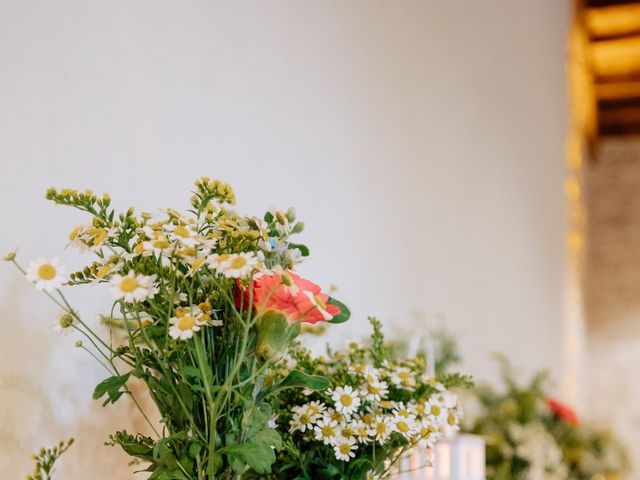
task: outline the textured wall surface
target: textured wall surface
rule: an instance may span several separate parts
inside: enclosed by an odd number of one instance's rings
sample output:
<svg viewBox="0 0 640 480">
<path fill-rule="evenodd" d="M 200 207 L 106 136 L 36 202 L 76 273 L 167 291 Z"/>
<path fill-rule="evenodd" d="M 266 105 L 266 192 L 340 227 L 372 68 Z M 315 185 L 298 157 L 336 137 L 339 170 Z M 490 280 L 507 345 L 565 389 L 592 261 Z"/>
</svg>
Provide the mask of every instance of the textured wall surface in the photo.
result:
<svg viewBox="0 0 640 480">
<path fill-rule="evenodd" d="M 640 138 L 632 140 L 606 140 L 603 144 L 596 163 L 587 166 L 588 209 L 589 213 L 587 268 L 585 295 L 588 322 L 589 354 L 588 414 L 596 423 L 612 426 L 629 447 L 637 465 L 633 478 L 640 479 L 640 375 L 638 365 L 640 354 Z"/>
<path fill-rule="evenodd" d="M 308 227 L 302 238 L 312 248 L 312 257 L 300 271 L 324 286 L 335 283 L 356 317 L 348 328 L 331 332 L 336 342 L 365 333 L 366 315 L 378 314 L 392 334 L 409 331 L 407 323 L 440 315 L 460 338 L 466 363 L 462 368 L 482 379 L 496 376 L 489 354 L 501 350 L 527 371 L 547 367 L 556 375 L 561 364 L 564 207 L 562 191 L 566 118 L 565 47 L 570 2 L 557 0 L 460 2 L 409 0 L 400 2 L 275 0 L 271 1 L 59 0 L 0 0 L 0 250 L 19 246 L 22 259 L 57 255 L 73 269 L 81 260 L 64 246 L 69 231 L 83 216 L 47 203 L 42 194 L 49 185 L 108 190 L 119 208 L 185 208 L 192 180 L 202 175 L 221 178 L 235 185 L 241 211 L 258 214 L 263 208 L 295 206 Z M 3 478 L 18 478 L 28 469 L 30 448 L 73 434 L 79 442 L 68 454 L 60 480 L 129 478 L 118 452 L 100 447 L 108 431 L 128 424 L 125 405 L 104 409 L 90 399 L 93 385 L 104 376 L 100 369 L 73 347 L 74 338 L 53 338 L 49 328 L 58 313 L 8 266 L 0 267 L 0 388 L 0 469 Z M 109 304 L 106 287 L 89 296 L 72 291 L 71 298 L 89 322 Z"/>
</svg>

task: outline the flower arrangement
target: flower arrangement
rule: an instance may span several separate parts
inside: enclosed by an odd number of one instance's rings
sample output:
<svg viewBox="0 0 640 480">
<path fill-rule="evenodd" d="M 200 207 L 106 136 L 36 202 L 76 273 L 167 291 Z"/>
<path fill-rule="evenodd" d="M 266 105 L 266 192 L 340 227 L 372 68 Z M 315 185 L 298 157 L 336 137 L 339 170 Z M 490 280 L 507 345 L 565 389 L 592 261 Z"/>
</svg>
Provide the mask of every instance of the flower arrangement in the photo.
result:
<svg viewBox="0 0 640 480">
<path fill-rule="evenodd" d="M 538 374 L 526 385 L 517 384 L 512 370 L 506 361 L 502 359 L 502 377 L 506 387 L 505 392 L 499 392 L 488 386 L 476 389 L 475 393 L 481 409 L 468 428 L 471 432 L 485 436 L 486 443 L 487 479 L 492 480 L 587 480 L 617 478 L 626 471 L 628 464 L 624 449 L 611 435 L 582 424 L 571 408 L 549 397 L 545 388 L 546 374 Z"/>
<path fill-rule="evenodd" d="M 296 222 L 294 211 L 269 211 L 261 218 L 238 215 L 231 209 L 236 197 L 228 184 L 203 178 L 196 182 L 188 214 L 168 209 L 159 217 L 130 209 L 119 214 L 111 208 L 111 197 L 86 191 L 48 189 L 46 197 L 57 204 L 73 207 L 90 215 L 90 222 L 75 227 L 69 235 L 69 245 L 95 256 L 95 260 L 70 275 L 57 260 L 37 259 L 24 269 L 12 252 L 4 258 L 17 266 L 35 287 L 43 292 L 61 309 L 56 331 L 74 331 L 81 338 L 75 343 L 96 359 L 108 373 L 108 377 L 96 386 L 93 397 L 109 405 L 124 396 L 132 400 L 146 419 L 153 436 L 117 431 L 107 444 L 119 446 L 150 472 L 149 480 L 203 480 L 238 478 L 249 468 L 261 475 L 269 472 L 283 441 L 271 422 L 273 395 L 286 389 L 323 389 L 329 382 L 311 372 L 293 371 L 276 382 L 266 380 L 272 377 L 290 342 L 299 334 L 301 323 L 344 322 L 350 315 L 347 307 L 292 271 L 309 252 L 306 246 L 292 242 L 291 237 L 303 230 L 303 222 Z M 70 286 L 109 287 L 114 303 L 102 319 L 109 332 L 104 335 L 71 306 L 63 290 Z M 150 420 L 130 386 L 135 381 L 143 382 L 157 409 L 160 422 Z"/>
<path fill-rule="evenodd" d="M 406 450 L 415 447 L 431 449 L 441 437 L 458 429 L 460 411 L 457 398 L 448 388 L 469 385 L 469 378 L 455 374 L 431 378 L 425 375 L 425 361 L 423 357 L 400 359 L 385 345 L 380 323 L 374 319 L 370 319 L 373 329 L 370 346 L 364 346 L 352 341 L 344 352 L 328 349 L 326 357 L 314 358 L 307 349 L 298 344 L 290 348 L 287 368 L 279 372 L 276 378 L 284 378 L 292 368 L 309 375 L 327 377 L 330 383 L 330 389 L 311 391 L 290 390 L 278 396 L 274 408 L 277 413 L 277 423 L 283 434 L 284 448 L 279 451 L 272 478 L 282 479 L 343 479 L 386 478 Z"/>
</svg>

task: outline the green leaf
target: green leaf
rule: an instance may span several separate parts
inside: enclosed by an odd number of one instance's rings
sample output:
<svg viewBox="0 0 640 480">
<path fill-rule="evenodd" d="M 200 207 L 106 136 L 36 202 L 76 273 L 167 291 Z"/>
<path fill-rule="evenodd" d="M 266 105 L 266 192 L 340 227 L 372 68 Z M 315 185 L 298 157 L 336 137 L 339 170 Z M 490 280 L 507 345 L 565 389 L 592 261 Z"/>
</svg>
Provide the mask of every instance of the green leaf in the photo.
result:
<svg viewBox="0 0 640 480">
<path fill-rule="evenodd" d="M 115 403 L 125 391 L 120 390 L 126 383 L 130 377 L 132 372 L 123 375 L 110 377 L 99 383 L 94 389 L 93 398 L 97 400 L 107 394 L 108 397 L 104 404 L 111 403 Z"/>
<path fill-rule="evenodd" d="M 164 468 L 157 468 L 148 478 L 148 480 L 191 480 L 183 472 L 177 469 L 168 470 Z"/>
<path fill-rule="evenodd" d="M 350 319 L 351 313 L 347 306 L 343 304 L 343 303 L 332 297 L 330 297 L 327 302 L 328 305 L 333 305 L 338 307 L 341 312 L 330 320 L 329 319 L 329 323 L 336 324 L 343 323 Z"/>
<path fill-rule="evenodd" d="M 323 390 L 330 385 L 330 381 L 325 377 L 317 375 L 310 375 L 298 370 L 292 370 L 283 381 L 278 384 L 272 386 L 263 392 L 263 398 L 274 393 L 290 388 L 307 388 L 313 390 Z"/>
<path fill-rule="evenodd" d="M 290 250 L 294 249 L 298 249 L 301 253 L 302 256 L 305 257 L 309 256 L 310 252 L 309 248 L 305 245 L 301 244 L 290 243 L 288 246 L 289 251 Z"/>
<path fill-rule="evenodd" d="M 258 474 L 268 474 L 271 470 L 271 465 L 275 462 L 276 458 L 275 451 L 268 444 L 252 440 L 246 443 L 233 445 L 219 450 L 229 457 L 234 462 L 234 468 L 240 468 L 236 458 L 233 457 L 239 457 L 241 460 Z"/>
</svg>

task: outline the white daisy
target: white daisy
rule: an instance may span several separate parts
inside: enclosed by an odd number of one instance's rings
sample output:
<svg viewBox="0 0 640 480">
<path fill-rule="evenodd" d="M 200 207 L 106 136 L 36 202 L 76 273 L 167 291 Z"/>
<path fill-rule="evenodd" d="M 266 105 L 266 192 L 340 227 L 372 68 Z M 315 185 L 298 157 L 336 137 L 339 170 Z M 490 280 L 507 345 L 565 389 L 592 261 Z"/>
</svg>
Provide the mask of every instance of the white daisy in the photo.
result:
<svg viewBox="0 0 640 480">
<path fill-rule="evenodd" d="M 417 441 L 418 446 L 424 448 L 432 448 L 437 442 L 441 434 L 438 429 L 429 419 L 424 419 L 418 423 L 414 438 L 414 441 Z"/>
<path fill-rule="evenodd" d="M 73 315 L 69 313 L 64 313 L 55 324 L 53 329 L 56 333 L 64 335 L 68 334 L 71 331 L 74 324 L 74 319 Z"/>
<path fill-rule="evenodd" d="M 327 445 L 333 444 L 335 442 L 337 435 L 337 429 L 338 425 L 337 421 L 326 418 L 322 418 L 316 422 L 315 428 L 313 428 L 315 435 L 315 439 L 322 442 Z"/>
<path fill-rule="evenodd" d="M 336 459 L 348 462 L 350 459 L 355 457 L 355 451 L 358 447 L 354 438 L 340 438 L 335 442 L 334 449 Z"/>
<path fill-rule="evenodd" d="M 366 382 L 361 388 L 361 393 L 365 401 L 380 401 L 387 396 L 388 392 L 388 386 L 386 382 L 382 381 Z"/>
<path fill-rule="evenodd" d="M 369 430 L 369 435 L 377 440 L 379 444 L 384 444 L 391 434 L 394 432 L 395 428 L 394 424 L 391 418 L 387 416 L 377 415 L 375 419 Z"/>
<path fill-rule="evenodd" d="M 326 410 L 327 410 L 325 404 L 319 401 L 312 401 L 304 405 L 306 413 L 315 421 L 319 416 L 323 416 Z"/>
<path fill-rule="evenodd" d="M 69 245 L 77 249 L 82 253 L 88 250 L 95 251 L 101 248 L 106 240 L 114 236 L 114 230 L 109 230 L 89 224 L 83 224 L 75 227 L 69 235 Z"/>
<path fill-rule="evenodd" d="M 437 422 L 443 423 L 446 421 L 448 414 L 448 410 L 440 399 L 436 398 L 430 398 L 426 403 L 425 408 L 427 416 L 436 419 Z"/>
<path fill-rule="evenodd" d="M 258 264 L 258 260 L 254 252 L 245 252 L 237 254 L 212 254 L 207 258 L 207 262 L 216 270 L 224 276 L 228 278 L 246 278 Z"/>
<path fill-rule="evenodd" d="M 199 243 L 197 237 L 197 233 L 194 229 L 192 225 L 188 225 L 184 224 L 176 225 L 170 224 L 165 226 L 165 230 L 169 232 L 169 236 L 170 240 L 178 242 L 186 247 L 190 248 L 194 247 Z"/>
<path fill-rule="evenodd" d="M 200 326 L 192 315 L 186 312 L 184 315 L 177 317 L 172 317 L 170 320 L 170 324 L 169 335 L 174 339 L 187 340 L 193 337 L 194 333 L 200 330 Z"/>
<path fill-rule="evenodd" d="M 356 439 L 361 443 L 365 444 L 370 441 L 369 432 L 369 426 L 361 420 L 356 421 L 352 422 L 351 427 L 354 433 Z"/>
<path fill-rule="evenodd" d="M 302 410 L 294 413 L 294 414 L 290 422 L 290 432 L 292 433 L 296 431 L 304 432 L 307 430 L 313 430 L 314 418 L 306 410 Z"/>
<path fill-rule="evenodd" d="M 340 387 L 328 392 L 335 403 L 335 408 L 338 412 L 348 416 L 356 412 L 361 403 L 361 401 L 357 393 L 351 386 L 347 385 L 348 386 Z"/>
<path fill-rule="evenodd" d="M 125 277 L 119 274 L 114 274 L 110 281 L 111 291 L 115 300 L 124 299 L 125 302 L 145 301 L 148 298 L 153 298 L 159 290 L 155 282 L 157 277 L 155 274 L 150 276 L 140 275 L 136 275 L 131 269 Z"/>
<path fill-rule="evenodd" d="M 407 368 L 400 367 L 396 369 L 392 372 L 391 379 L 393 384 L 400 388 L 409 390 L 415 387 L 416 382 L 413 373 Z"/>
<path fill-rule="evenodd" d="M 328 321 L 332 319 L 334 316 L 327 312 L 326 305 L 323 301 L 319 296 L 315 295 L 310 291 L 302 291 L 307 297 L 315 308 L 321 313 L 324 319 Z"/>
<path fill-rule="evenodd" d="M 38 258 L 37 260 L 31 261 L 27 269 L 26 276 L 27 279 L 35 284 L 36 289 L 48 292 L 52 292 L 62 286 L 66 278 L 65 275 L 65 268 L 61 266 L 57 258 L 48 261 L 43 258 Z"/>
<path fill-rule="evenodd" d="M 418 427 L 414 416 L 409 416 L 408 417 L 404 416 L 398 415 L 393 417 L 394 428 L 396 432 L 400 433 L 401 435 L 407 439 L 409 439 L 413 436 L 416 431 Z"/>
</svg>

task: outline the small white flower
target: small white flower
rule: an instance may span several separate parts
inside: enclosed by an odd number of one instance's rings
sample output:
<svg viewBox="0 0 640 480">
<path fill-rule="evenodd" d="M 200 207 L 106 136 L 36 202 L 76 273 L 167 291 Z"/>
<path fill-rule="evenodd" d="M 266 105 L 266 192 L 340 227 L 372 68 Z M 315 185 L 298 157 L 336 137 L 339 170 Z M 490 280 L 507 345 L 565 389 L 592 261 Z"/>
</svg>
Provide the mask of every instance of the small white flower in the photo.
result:
<svg viewBox="0 0 640 480">
<path fill-rule="evenodd" d="M 338 424 L 337 421 L 327 418 L 323 418 L 318 421 L 313 429 L 315 433 L 315 439 L 323 442 L 324 444 L 329 445 L 334 443 L 337 437 L 337 428 Z"/>
<path fill-rule="evenodd" d="M 155 282 L 157 278 L 155 274 L 150 276 L 140 275 L 136 275 L 132 269 L 125 277 L 119 274 L 114 274 L 110 281 L 111 291 L 115 300 L 124 299 L 125 302 L 138 302 L 146 300 L 148 298 L 153 298 L 159 290 Z"/>
<path fill-rule="evenodd" d="M 200 330 L 200 326 L 194 317 L 190 313 L 185 313 L 184 315 L 170 318 L 170 324 L 169 335 L 174 339 L 187 340 L 193 337 L 194 333 Z"/>
<path fill-rule="evenodd" d="M 418 446 L 424 448 L 433 448 L 442 434 L 432 420 L 426 419 L 422 419 L 422 421 L 418 422 L 414 438 L 414 442 L 417 442 Z"/>
<path fill-rule="evenodd" d="M 292 433 L 296 431 L 304 432 L 307 430 L 313 429 L 314 417 L 308 413 L 307 409 L 302 409 L 296 412 L 295 412 L 290 422 L 290 432 Z"/>
<path fill-rule="evenodd" d="M 369 436 L 369 426 L 361 420 L 357 420 L 351 423 L 351 427 L 357 440 L 361 443 L 366 444 L 371 440 Z"/>
<path fill-rule="evenodd" d="M 324 403 L 319 401 L 312 401 L 304 405 L 306 413 L 315 421 L 318 417 L 323 416 L 327 409 Z"/>
<path fill-rule="evenodd" d="M 407 439 L 411 439 L 416 431 L 418 427 L 414 417 L 412 416 L 405 417 L 407 416 L 396 415 L 393 419 L 394 429 L 397 432 Z"/>
<path fill-rule="evenodd" d="M 377 440 L 379 444 L 384 444 L 391 434 L 394 432 L 395 428 L 392 420 L 389 416 L 378 415 L 375 419 L 369 430 L 369 435 Z"/>
<path fill-rule="evenodd" d="M 387 397 L 388 391 L 388 387 L 387 383 L 383 381 L 376 381 L 365 383 L 361 388 L 361 393 L 366 401 L 378 402 Z"/>
<path fill-rule="evenodd" d="M 56 321 L 53 329 L 57 334 L 66 335 L 71 331 L 73 326 L 75 322 L 74 316 L 69 313 L 65 313 L 60 317 L 58 321 Z"/>
<path fill-rule="evenodd" d="M 182 245 L 188 248 L 193 248 L 198 244 L 197 233 L 194 229 L 192 225 L 181 224 L 179 225 L 169 224 L 164 227 L 167 232 L 169 232 L 169 236 L 170 240 L 179 242 Z"/>
<path fill-rule="evenodd" d="M 425 407 L 426 415 L 434 419 L 438 422 L 443 424 L 446 420 L 448 415 L 448 410 L 440 399 L 436 398 L 430 398 L 426 403 Z"/>
<path fill-rule="evenodd" d="M 65 274 L 65 268 L 61 266 L 57 258 L 48 261 L 43 258 L 38 258 L 37 260 L 31 261 L 27 269 L 26 276 L 27 279 L 35 284 L 35 288 L 39 290 L 43 290 L 50 293 L 61 287 L 66 279 Z"/>
<path fill-rule="evenodd" d="M 207 258 L 207 262 L 220 273 L 227 278 L 234 278 L 238 279 L 247 277 L 258 264 L 258 260 L 254 252 L 244 252 L 237 254 L 227 254 L 219 255 L 215 254 L 211 255 Z"/>
<path fill-rule="evenodd" d="M 355 457 L 355 451 L 358 447 L 354 438 L 344 438 L 344 437 L 337 440 L 334 445 L 334 450 L 336 459 L 347 462 L 351 460 L 350 459 Z"/>
<path fill-rule="evenodd" d="M 335 403 L 335 408 L 338 412 L 348 416 L 356 412 L 361 403 L 361 401 L 357 393 L 351 386 L 347 385 L 347 386 L 337 388 L 332 391 L 328 392 Z"/>
<path fill-rule="evenodd" d="M 392 383 L 398 387 L 403 389 L 412 390 L 416 383 L 414 376 L 412 372 L 407 368 L 402 367 L 396 369 L 392 372 L 391 379 Z"/>
</svg>

